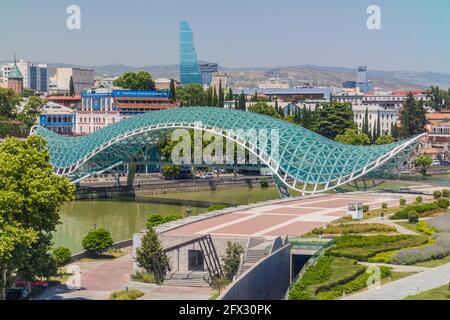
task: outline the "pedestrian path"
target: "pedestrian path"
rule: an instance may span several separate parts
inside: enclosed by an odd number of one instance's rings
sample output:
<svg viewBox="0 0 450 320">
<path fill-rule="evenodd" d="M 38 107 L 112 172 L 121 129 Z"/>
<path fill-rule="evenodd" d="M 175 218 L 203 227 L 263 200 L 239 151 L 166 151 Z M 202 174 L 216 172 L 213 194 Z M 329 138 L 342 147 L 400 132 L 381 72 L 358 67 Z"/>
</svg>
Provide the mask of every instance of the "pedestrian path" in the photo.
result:
<svg viewBox="0 0 450 320">
<path fill-rule="evenodd" d="M 343 298 L 343 300 L 400 300 L 410 296 L 448 284 L 450 280 L 450 263 L 437 267 L 431 268 L 419 273 L 384 285 L 377 289 L 372 289 Z"/>
</svg>

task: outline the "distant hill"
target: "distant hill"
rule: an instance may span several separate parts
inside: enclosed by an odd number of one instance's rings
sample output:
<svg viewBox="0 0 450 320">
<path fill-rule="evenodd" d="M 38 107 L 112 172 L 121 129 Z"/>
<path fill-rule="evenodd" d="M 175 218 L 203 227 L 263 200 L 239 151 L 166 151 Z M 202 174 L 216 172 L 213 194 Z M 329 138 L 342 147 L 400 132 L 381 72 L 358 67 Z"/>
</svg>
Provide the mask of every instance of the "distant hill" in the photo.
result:
<svg viewBox="0 0 450 320">
<path fill-rule="evenodd" d="M 356 70 L 352 68 L 328 66 L 304 65 L 295 65 L 293 66 L 261 67 L 231 68 L 219 66 L 220 71 L 228 73 L 229 77 L 229 85 L 236 87 L 256 87 L 258 83 L 266 80 L 271 77 L 278 77 L 283 80 L 296 84 L 307 82 L 315 85 L 341 87 L 344 81 L 355 79 Z M 437 85 L 443 88 L 450 88 L 450 74 L 430 72 L 398 71 L 382 71 L 369 69 L 368 76 L 375 86 L 386 90 L 407 89 L 421 89 L 430 87 L 432 85 Z M 150 72 L 154 77 L 179 78 L 179 67 L 177 64 L 167 65 L 155 65 L 138 67 L 121 64 L 112 64 L 108 65 L 92 66 L 98 75 L 116 76 L 126 72 L 134 72 L 142 70 Z M 76 65 L 59 63 L 49 63 L 49 65 L 56 67 L 76 67 Z"/>
</svg>

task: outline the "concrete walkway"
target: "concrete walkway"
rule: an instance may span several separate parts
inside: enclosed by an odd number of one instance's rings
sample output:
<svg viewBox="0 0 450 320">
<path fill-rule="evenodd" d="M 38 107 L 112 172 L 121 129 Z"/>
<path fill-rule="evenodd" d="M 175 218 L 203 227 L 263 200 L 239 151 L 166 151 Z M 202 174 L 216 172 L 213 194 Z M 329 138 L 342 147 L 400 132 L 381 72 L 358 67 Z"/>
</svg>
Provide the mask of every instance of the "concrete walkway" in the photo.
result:
<svg viewBox="0 0 450 320">
<path fill-rule="evenodd" d="M 121 290 L 129 284 L 130 280 L 130 276 L 132 271 L 133 261 L 131 254 L 127 254 L 119 258 L 106 261 L 80 262 L 72 264 L 79 267 L 81 271 L 80 278 L 80 289 L 72 289 L 65 284 L 51 288 L 36 299 L 38 300 L 63 300 L 67 299 L 74 300 L 106 300 L 112 292 Z"/>
<path fill-rule="evenodd" d="M 430 268 L 422 272 L 390 283 L 382 286 L 378 289 L 373 289 L 345 297 L 343 300 L 400 300 L 408 296 L 413 295 L 439 287 L 448 284 L 450 280 L 450 263 L 434 268 Z"/>
</svg>

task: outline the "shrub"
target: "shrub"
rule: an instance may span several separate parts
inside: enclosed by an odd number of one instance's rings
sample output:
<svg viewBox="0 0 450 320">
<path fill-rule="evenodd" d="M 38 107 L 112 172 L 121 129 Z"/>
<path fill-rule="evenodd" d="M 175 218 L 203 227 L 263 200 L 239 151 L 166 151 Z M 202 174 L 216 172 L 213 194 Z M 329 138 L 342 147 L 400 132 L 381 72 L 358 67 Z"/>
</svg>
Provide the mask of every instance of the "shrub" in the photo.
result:
<svg viewBox="0 0 450 320">
<path fill-rule="evenodd" d="M 414 247 L 428 243 L 428 236 L 418 236 L 400 235 L 398 236 L 344 236 L 336 239 L 336 247 L 329 250 L 328 254 L 333 256 L 350 258 L 351 259 L 355 259 L 359 261 L 368 261 L 368 259 L 382 252 L 392 251 L 407 248 Z M 340 238 L 348 238 L 342 241 L 341 242 Z"/>
<path fill-rule="evenodd" d="M 449 198 L 450 198 L 450 190 L 448 189 L 443 189 L 442 192 L 442 197 Z"/>
<path fill-rule="evenodd" d="M 381 209 L 382 208 L 384 210 L 388 209 L 388 205 L 386 202 L 382 203 Z"/>
<path fill-rule="evenodd" d="M 440 198 L 437 200 L 437 204 L 439 208 L 446 209 L 449 207 L 450 203 L 449 204 L 449 199 L 447 198 Z"/>
<path fill-rule="evenodd" d="M 230 284 L 230 280 L 224 277 L 214 277 L 210 282 L 210 284 L 211 288 L 218 291 L 220 293 L 224 289 Z"/>
<path fill-rule="evenodd" d="M 152 273 L 140 271 L 138 271 L 131 275 L 132 280 L 145 283 L 156 283 L 156 280 L 154 274 Z"/>
<path fill-rule="evenodd" d="M 392 251 L 382 252 L 377 254 L 370 258 L 368 258 L 368 262 L 383 263 L 390 263 L 392 258 L 398 251 L 399 250 L 394 250 Z"/>
<path fill-rule="evenodd" d="M 135 300 L 140 297 L 144 295 L 144 293 L 138 290 L 134 289 L 133 290 L 123 291 L 114 292 L 109 296 L 109 300 Z"/>
<path fill-rule="evenodd" d="M 260 185 L 262 188 L 266 188 L 269 187 L 269 183 L 267 179 L 268 178 L 262 178 L 260 181 Z"/>
<path fill-rule="evenodd" d="M 414 224 L 419 222 L 419 215 L 414 211 L 410 211 L 408 214 L 408 220 L 410 224 Z"/>
<path fill-rule="evenodd" d="M 360 233 L 381 232 L 395 232 L 396 228 L 385 224 L 377 223 L 366 223 L 368 224 L 360 223 L 355 223 L 353 224 L 341 224 L 329 226 L 325 228 L 317 228 L 312 231 L 313 234 L 355 234 Z"/>
<path fill-rule="evenodd" d="M 228 208 L 223 204 L 215 204 L 211 206 L 205 211 L 210 212 L 216 211 L 218 210 L 222 210 L 226 208 Z"/>
<path fill-rule="evenodd" d="M 164 215 L 160 215 L 156 214 L 158 215 L 150 215 L 147 221 L 146 227 L 148 229 L 164 224 L 169 222 L 178 220 L 183 218 L 182 215 L 178 214 Z"/>
<path fill-rule="evenodd" d="M 422 196 L 418 196 L 417 198 L 416 196 L 416 203 L 422 203 L 423 201 L 423 197 Z"/>
<path fill-rule="evenodd" d="M 406 199 L 402 198 L 400 198 L 399 203 L 400 201 L 400 206 L 405 206 L 406 204 Z"/>
<path fill-rule="evenodd" d="M 70 250 L 71 249 L 69 249 L 65 247 L 56 247 L 52 252 L 52 256 L 56 264 L 57 268 L 60 268 L 67 264 L 71 261 L 72 254 Z"/>
<path fill-rule="evenodd" d="M 363 213 L 368 213 L 370 209 L 369 205 L 363 205 Z"/>
<path fill-rule="evenodd" d="M 339 286 L 337 286 L 328 291 L 319 293 L 318 295 L 318 299 L 323 300 L 331 300 L 340 297 L 342 297 L 343 293 L 349 294 L 353 292 L 361 290 L 367 286 L 367 282 L 371 274 L 367 272 L 360 275 L 353 280 Z M 380 268 L 381 274 L 381 278 L 387 278 L 391 273 L 390 268 L 382 266 Z"/>
<path fill-rule="evenodd" d="M 437 190 L 433 192 L 433 195 L 434 199 L 438 199 L 442 197 L 442 192 L 438 190 Z"/>
<path fill-rule="evenodd" d="M 438 231 L 439 232 L 445 232 L 450 233 L 450 214 L 445 214 L 447 215 L 440 216 L 428 221 L 427 224 L 432 228 Z"/>
<path fill-rule="evenodd" d="M 449 255 L 450 255 L 450 233 L 439 233 L 435 235 L 436 241 L 434 244 L 421 247 L 417 248 L 413 248 L 401 250 L 396 254 L 392 257 L 391 262 L 396 264 L 405 265 L 409 265 L 414 264 L 418 262 L 431 260 L 436 259 L 441 259 Z"/>
<path fill-rule="evenodd" d="M 238 243 L 234 243 L 228 240 L 227 244 L 226 255 L 222 257 L 223 262 L 223 266 L 226 278 L 230 281 L 232 281 L 234 277 L 237 273 L 239 269 L 240 264 L 241 256 L 244 252 L 244 248 Z"/>
<path fill-rule="evenodd" d="M 414 203 L 404 207 L 391 216 L 390 215 L 390 219 L 394 220 L 403 219 L 408 219 L 408 214 L 411 210 L 417 212 L 421 217 L 426 216 L 440 209 L 437 203 Z"/>
<path fill-rule="evenodd" d="M 91 254 L 98 255 L 104 251 L 112 246 L 113 240 L 109 231 L 103 228 L 98 228 L 91 231 L 83 238 L 82 243 L 84 250 Z"/>
</svg>

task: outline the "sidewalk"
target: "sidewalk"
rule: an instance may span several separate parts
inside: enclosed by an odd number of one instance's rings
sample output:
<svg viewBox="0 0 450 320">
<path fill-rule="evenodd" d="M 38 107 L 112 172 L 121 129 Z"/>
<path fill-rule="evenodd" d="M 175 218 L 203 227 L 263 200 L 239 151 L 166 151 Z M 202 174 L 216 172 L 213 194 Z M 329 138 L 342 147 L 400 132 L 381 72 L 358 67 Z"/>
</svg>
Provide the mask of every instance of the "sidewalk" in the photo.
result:
<svg viewBox="0 0 450 320">
<path fill-rule="evenodd" d="M 393 282 L 382 286 L 378 289 L 373 289 L 363 292 L 345 297 L 343 300 L 400 300 L 408 296 L 413 295 L 439 287 L 448 284 L 450 280 L 450 262 L 448 264 L 434 268 L 430 268 L 424 271 L 419 273 Z"/>
</svg>

